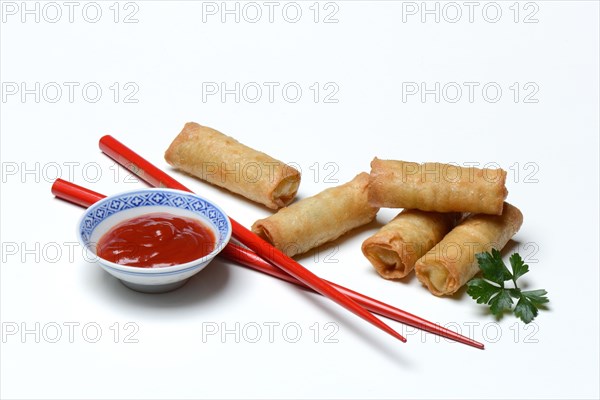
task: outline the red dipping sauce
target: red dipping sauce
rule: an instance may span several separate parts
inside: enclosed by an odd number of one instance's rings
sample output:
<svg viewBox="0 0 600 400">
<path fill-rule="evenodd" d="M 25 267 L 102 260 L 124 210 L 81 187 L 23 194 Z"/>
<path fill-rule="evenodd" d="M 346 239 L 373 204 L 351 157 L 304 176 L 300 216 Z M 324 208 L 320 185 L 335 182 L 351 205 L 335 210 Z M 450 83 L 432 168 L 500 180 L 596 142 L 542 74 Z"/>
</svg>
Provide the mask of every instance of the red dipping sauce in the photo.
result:
<svg viewBox="0 0 600 400">
<path fill-rule="evenodd" d="M 102 258 L 111 262 L 123 265 L 146 268 L 155 268 L 171 266 L 184 263 L 198 259 L 212 252 L 216 243 L 214 233 L 199 220 L 166 213 L 149 213 L 122 222 L 115 226 L 100 238 L 97 247 L 97 254 Z"/>
</svg>

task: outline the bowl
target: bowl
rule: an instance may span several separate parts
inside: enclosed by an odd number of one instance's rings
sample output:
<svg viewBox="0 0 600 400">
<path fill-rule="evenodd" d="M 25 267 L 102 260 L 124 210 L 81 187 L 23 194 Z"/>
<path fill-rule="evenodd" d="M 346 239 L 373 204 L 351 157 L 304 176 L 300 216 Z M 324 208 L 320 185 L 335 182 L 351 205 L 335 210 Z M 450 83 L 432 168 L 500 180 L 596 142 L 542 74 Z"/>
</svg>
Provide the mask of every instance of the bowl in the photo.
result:
<svg viewBox="0 0 600 400">
<path fill-rule="evenodd" d="M 125 192 L 107 197 L 89 207 L 81 218 L 78 225 L 78 238 L 89 257 L 86 261 L 96 262 L 107 272 L 118 279 L 125 285 L 134 290 L 147 293 L 160 293 L 177 289 L 186 283 L 188 279 L 206 267 L 210 262 L 229 242 L 232 231 L 231 223 L 223 210 L 211 201 L 194 194 L 178 190 L 159 188 L 152 188 Z M 189 262 L 165 267 L 143 268 L 118 264 L 107 260 L 97 255 L 96 245 L 101 237 L 116 225 L 127 220 L 147 213 L 163 212 L 199 220 L 213 232 L 216 244 L 213 251 L 202 257 Z"/>
</svg>

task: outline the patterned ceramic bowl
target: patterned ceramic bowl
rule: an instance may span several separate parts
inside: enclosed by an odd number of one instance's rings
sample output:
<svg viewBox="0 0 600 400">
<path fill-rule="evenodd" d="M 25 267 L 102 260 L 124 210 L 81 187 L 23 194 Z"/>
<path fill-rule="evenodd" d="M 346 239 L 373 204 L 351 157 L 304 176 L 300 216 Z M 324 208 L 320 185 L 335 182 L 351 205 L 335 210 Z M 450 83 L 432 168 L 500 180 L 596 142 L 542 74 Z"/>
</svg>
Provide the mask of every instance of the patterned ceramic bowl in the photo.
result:
<svg viewBox="0 0 600 400">
<path fill-rule="evenodd" d="M 107 197 L 88 208 L 78 223 L 78 238 L 87 251 L 91 261 L 98 262 L 103 269 L 132 289 L 142 292 L 155 293 L 170 291 L 182 286 L 189 278 L 203 269 L 229 242 L 232 231 L 231 223 L 223 210 L 210 201 L 191 193 L 169 189 L 141 189 Z M 126 220 L 145 214 L 163 212 L 199 220 L 212 230 L 216 242 L 214 250 L 201 258 L 181 264 L 158 268 L 142 268 L 117 264 L 99 257 L 96 253 L 96 245 L 101 237 L 113 227 Z"/>
</svg>

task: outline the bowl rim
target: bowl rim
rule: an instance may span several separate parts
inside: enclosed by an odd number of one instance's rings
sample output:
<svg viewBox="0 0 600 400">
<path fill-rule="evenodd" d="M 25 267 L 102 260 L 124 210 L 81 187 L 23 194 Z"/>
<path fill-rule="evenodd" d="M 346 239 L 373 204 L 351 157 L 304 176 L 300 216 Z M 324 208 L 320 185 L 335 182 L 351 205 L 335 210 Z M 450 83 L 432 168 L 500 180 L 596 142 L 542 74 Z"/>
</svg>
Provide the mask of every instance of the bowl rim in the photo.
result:
<svg viewBox="0 0 600 400">
<path fill-rule="evenodd" d="M 86 252 L 93 254 L 94 259 L 86 261 L 100 264 L 130 275 L 172 275 L 189 271 L 210 261 L 219 254 L 230 241 L 232 234 L 232 225 L 228 216 L 222 208 L 212 201 L 206 198 L 193 193 L 176 189 L 162 188 L 140 188 L 116 193 L 106 197 L 96 202 L 86 209 L 79 219 L 76 226 L 77 232 L 76 232 L 79 243 L 83 246 Z M 81 234 L 81 227 L 86 217 L 90 211 L 118 198 L 138 193 L 166 193 L 170 193 L 194 197 L 200 200 L 207 202 L 224 216 L 227 224 L 227 233 L 225 238 L 221 239 L 217 238 L 217 242 L 214 250 L 208 254 L 196 259 L 184 263 L 166 267 L 152 268 L 148 268 L 124 265 L 115 263 L 102 258 L 89 248 L 90 242 L 85 242 Z M 166 205 L 164 207 L 179 209 L 179 207 L 173 207 Z"/>
</svg>

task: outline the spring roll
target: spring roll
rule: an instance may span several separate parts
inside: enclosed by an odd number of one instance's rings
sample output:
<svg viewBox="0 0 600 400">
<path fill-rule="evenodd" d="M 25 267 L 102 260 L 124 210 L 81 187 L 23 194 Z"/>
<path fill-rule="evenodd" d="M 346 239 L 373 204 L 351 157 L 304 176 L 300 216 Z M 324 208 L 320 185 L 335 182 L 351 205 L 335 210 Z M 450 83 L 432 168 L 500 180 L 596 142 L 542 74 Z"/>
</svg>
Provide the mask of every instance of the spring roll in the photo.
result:
<svg viewBox="0 0 600 400">
<path fill-rule="evenodd" d="M 372 205 L 379 207 L 419 209 L 426 211 L 449 212 L 466 212 L 498 215 L 502 214 L 503 204 L 508 194 L 505 184 L 506 176 L 506 171 L 499 169 L 484 169 L 460 167 L 452 164 L 432 163 L 419 164 L 410 162 L 390 160 L 381 160 L 376 158 L 372 161 L 369 188 L 369 200 Z"/>
<path fill-rule="evenodd" d="M 292 256 L 303 253 L 324 243 L 334 240 L 350 230 L 368 223 L 374 219 L 379 208 L 369 205 L 367 196 L 368 174 L 363 172 L 355 177 L 352 181 L 339 186 L 327 189 L 311 197 L 306 198 L 280 210 L 272 216 L 256 221 L 252 227 L 252 231 L 260 236 L 288 255 Z"/>
<path fill-rule="evenodd" d="M 503 214 L 499 216 L 476 214 L 468 217 L 443 238 L 444 239 L 417 261 L 415 268 L 418 279 L 434 294 L 438 296 L 453 294 L 476 274 L 480 270 L 474 255 L 481 252 L 489 252 L 493 248 L 501 250 L 515 233 L 520 229 L 523 221 L 523 216 L 519 209 L 505 202 Z"/>
<path fill-rule="evenodd" d="M 462 215 L 461 213 L 439 213 L 405 209 L 376 233 L 364 241 L 362 245 L 362 252 L 382 277 L 386 279 L 401 279 L 408 275 L 414 268 L 416 261 L 420 258 L 443 238 L 456 224 Z"/>
<path fill-rule="evenodd" d="M 186 124 L 181 132 L 173 141 L 165 154 L 166 161 L 171 165 L 212 184 L 219 186 L 273 209 L 278 209 L 292 202 L 297 192 L 300 182 L 300 173 L 295 169 L 276 159 L 262 152 L 255 150 L 216 130 L 191 122 Z"/>
</svg>

